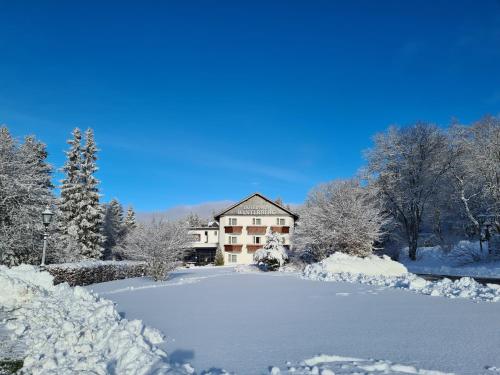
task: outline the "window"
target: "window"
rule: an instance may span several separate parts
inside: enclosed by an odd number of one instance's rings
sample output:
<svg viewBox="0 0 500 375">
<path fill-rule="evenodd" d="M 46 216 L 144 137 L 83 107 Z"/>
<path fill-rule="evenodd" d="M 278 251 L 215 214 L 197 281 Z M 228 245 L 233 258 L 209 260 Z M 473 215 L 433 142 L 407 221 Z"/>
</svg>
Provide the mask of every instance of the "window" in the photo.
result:
<svg viewBox="0 0 500 375">
<path fill-rule="evenodd" d="M 280 226 L 284 226 L 285 224 L 285 219 L 283 218 L 277 218 L 277 225 Z"/>
<path fill-rule="evenodd" d="M 260 226 L 261 224 L 261 218 L 253 218 L 253 225 L 257 225 Z"/>
<path fill-rule="evenodd" d="M 228 254 L 228 263 L 237 263 L 237 255 L 235 254 Z"/>
<path fill-rule="evenodd" d="M 217 236 L 217 231 L 216 232 L 215 230 L 214 235 Z"/>
<path fill-rule="evenodd" d="M 237 244 L 238 240 L 237 242 L 237 237 L 235 236 L 229 236 L 229 244 Z"/>
<path fill-rule="evenodd" d="M 258 236 L 254 236 L 253 239 L 253 243 L 256 244 L 261 244 L 261 237 Z"/>
<path fill-rule="evenodd" d="M 191 234 L 191 237 L 192 241 L 196 242 L 200 242 L 201 240 L 201 235 L 199 234 Z"/>
<path fill-rule="evenodd" d="M 235 218 L 229 218 L 229 224 L 230 226 L 234 226 L 237 225 L 237 219 Z"/>
</svg>

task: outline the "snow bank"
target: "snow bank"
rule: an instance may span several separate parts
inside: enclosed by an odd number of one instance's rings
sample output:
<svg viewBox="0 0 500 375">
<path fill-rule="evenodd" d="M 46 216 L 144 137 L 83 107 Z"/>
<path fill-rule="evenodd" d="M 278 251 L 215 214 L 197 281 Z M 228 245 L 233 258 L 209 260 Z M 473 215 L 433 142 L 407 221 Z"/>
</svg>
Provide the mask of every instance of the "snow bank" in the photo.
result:
<svg viewBox="0 0 500 375">
<path fill-rule="evenodd" d="M 54 286 L 50 275 L 31 266 L 21 266 L 10 269 L 0 265 L 0 304 L 12 310 L 15 318 L 8 323 L 8 328 L 25 341 L 27 349 L 23 370 L 31 374 L 58 374 L 62 375 L 80 373 L 107 374 L 189 374 L 195 371 L 188 365 L 174 368 L 168 364 L 167 354 L 155 346 L 164 340 L 159 331 L 147 327 L 139 320 L 129 321 L 120 317 L 111 301 L 103 299 L 81 287 L 70 288 L 66 283 Z"/>
<path fill-rule="evenodd" d="M 303 361 L 294 366 L 291 362 L 287 362 L 287 369 L 282 371 L 278 366 L 270 367 L 269 371 L 270 375 L 292 374 L 299 375 L 310 375 L 361 374 L 404 374 L 427 375 L 453 375 L 453 373 L 449 373 L 433 370 L 419 369 L 412 365 L 391 362 L 386 360 L 354 358 L 334 355 L 319 355 Z"/>
<path fill-rule="evenodd" d="M 398 276 L 406 274 L 409 271 L 400 263 L 393 261 L 387 256 L 380 257 L 373 255 L 363 258 L 352 256 L 342 253 L 335 253 L 322 261 L 311 266 L 308 266 L 309 268 L 308 272 L 321 273 L 332 273 L 330 274 L 340 273 L 361 274 L 375 276 Z"/>
<path fill-rule="evenodd" d="M 350 272 L 342 271 L 349 269 L 355 262 L 346 261 L 349 266 L 344 268 L 342 266 L 327 268 L 324 263 L 328 264 L 332 261 L 327 258 L 328 262 L 322 262 L 307 266 L 302 274 L 302 278 L 307 279 L 325 281 L 339 281 L 365 284 L 409 290 L 419 293 L 434 296 L 441 296 L 451 298 L 466 298 L 481 301 L 485 301 L 496 302 L 500 301 L 500 288 L 496 285 L 489 284 L 485 286 L 476 282 L 474 279 L 466 277 L 453 281 L 446 279 L 435 281 L 428 281 L 413 274 L 409 273 L 405 273 L 400 276 L 373 275 L 365 274 L 360 272 L 363 268 Z M 360 265 L 365 265 L 361 261 Z M 332 271 L 337 269 L 341 271 Z"/>
</svg>

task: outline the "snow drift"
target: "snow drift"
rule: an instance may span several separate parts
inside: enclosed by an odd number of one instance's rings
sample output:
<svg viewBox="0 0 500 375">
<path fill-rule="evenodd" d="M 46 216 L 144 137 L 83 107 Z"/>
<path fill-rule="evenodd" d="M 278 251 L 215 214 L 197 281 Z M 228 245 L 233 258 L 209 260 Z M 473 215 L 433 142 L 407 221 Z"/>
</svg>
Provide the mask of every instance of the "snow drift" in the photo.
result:
<svg viewBox="0 0 500 375">
<path fill-rule="evenodd" d="M 53 285 L 52 278 L 47 272 L 39 272 L 35 267 L 23 265 L 9 269 L 0 265 L 0 304 L 4 308 L 11 310 L 15 319 L 7 324 L 13 334 L 24 339 L 27 349 L 23 370 L 31 374 L 72 374 L 80 372 L 98 374 L 187 374 L 195 372 L 189 365 L 174 368 L 168 363 L 167 354 L 155 346 L 164 340 L 159 331 L 148 327 L 138 320 L 129 321 L 121 318 L 111 301 L 103 299 L 81 287 L 72 288 L 65 284 Z"/>
<path fill-rule="evenodd" d="M 385 257 L 381 258 L 373 257 L 353 259 L 356 258 L 345 254 L 335 254 L 321 262 L 307 266 L 303 272 L 302 278 L 307 279 L 325 281 L 334 281 L 355 282 L 379 286 L 411 290 L 418 293 L 435 296 L 441 296 L 451 298 L 465 298 L 482 301 L 500 302 L 500 286 L 490 284 L 484 285 L 477 283 L 474 279 L 467 277 L 454 281 L 447 279 L 436 281 L 429 281 L 407 272 L 404 266 Z M 373 261 L 373 265 L 368 264 Z"/>
<path fill-rule="evenodd" d="M 350 255 L 338 252 L 333 254 L 324 260 L 309 267 L 314 269 L 314 273 L 340 273 L 361 274 L 375 276 L 400 276 L 405 274 L 408 272 L 405 266 L 400 263 L 393 261 L 387 256 L 380 257 L 373 255 L 364 258 L 352 256 Z M 311 268 L 309 272 L 313 271 Z"/>
</svg>

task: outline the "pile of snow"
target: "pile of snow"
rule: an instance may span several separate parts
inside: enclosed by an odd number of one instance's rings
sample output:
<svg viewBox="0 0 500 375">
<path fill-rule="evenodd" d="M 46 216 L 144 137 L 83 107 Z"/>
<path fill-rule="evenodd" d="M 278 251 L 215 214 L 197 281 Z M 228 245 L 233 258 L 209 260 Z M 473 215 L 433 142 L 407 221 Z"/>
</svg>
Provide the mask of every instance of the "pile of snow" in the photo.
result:
<svg viewBox="0 0 500 375">
<path fill-rule="evenodd" d="M 333 274 L 340 273 L 361 274 L 375 276 L 400 276 L 405 274 L 408 272 L 405 266 L 400 263 L 393 261 L 387 256 L 380 257 L 373 255 L 363 258 L 357 257 L 342 253 L 334 253 L 334 254 L 320 262 L 307 267 L 308 269 L 307 273 L 316 273 L 320 274 L 325 273 Z"/>
<path fill-rule="evenodd" d="M 427 281 L 413 274 L 404 272 L 407 268 L 397 266 L 397 262 L 392 261 L 386 257 L 382 258 L 372 257 L 355 260 L 352 256 L 343 254 L 335 254 L 321 262 L 307 266 L 302 274 L 302 278 L 307 279 L 325 281 L 339 281 L 365 284 L 411 290 L 418 293 L 435 296 L 441 296 L 451 298 L 466 298 L 475 300 L 496 302 L 500 301 L 500 286 L 491 284 L 484 285 L 477 283 L 474 279 L 466 277 L 453 281 L 446 279 L 435 281 Z M 335 265 L 335 259 L 339 259 L 339 264 Z M 369 261 L 373 261 L 373 266 L 368 265 Z"/>
<path fill-rule="evenodd" d="M 496 259 L 486 260 L 488 253 L 488 247 L 486 242 L 483 243 L 483 252 L 480 251 L 479 242 L 461 241 L 448 252 L 444 251 L 440 246 L 428 247 L 419 247 L 417 250 L 417 259 L 414 261 L 409 258 L 407 247 L 402 249 L 399 255 L 399 261 L 405 265 L 410 272 L 424 274 L 429 274 L 451 276 L 462 276 L 492 278 L 500 278 L 500 260 Z"/>
<path fill-rule="evenodd" d="M 0 265 L 0 304 L 13 312 L 15 318 L 6 325 L 16 337 L 24 340 L 27 350 L 25 357 L 23 371 L 32 374 L 73 374 L 79 372 L 98 374 L 190 374 L 195 372 L 189 365 L 173 368 L 168 362 L 166 353 L 155 346 L 162 342 L 163 338 L 159 331 L 147 327 L 139 320 L 129 321 L 121 318 L 111 301 L 103 299 L 81 287 L 70 288 L 67 284 L 53 285 L 51 276 L 46 272 L 39 272 L 35 267 L 23 265 L 9 269 Z"/>
<path fill-rule="evenodd" d="M 375 375 L 380 374 L 404 374 L 427 375 L 453 375 L 453 373 L 446 373 L 441 371 L 420 369 L 412 365 L 395 363 L 386 360 L 366 359 L 348 357 L 333 355 L 319 355 L 303 361 L 296 365 L 288 361 L 286 371 L 275 366 L 269 368 L 269 375 L 283 375 L 287 374 L 302 375 L 342 375 L 365 374 L 367 373 Z"/>
</svg>

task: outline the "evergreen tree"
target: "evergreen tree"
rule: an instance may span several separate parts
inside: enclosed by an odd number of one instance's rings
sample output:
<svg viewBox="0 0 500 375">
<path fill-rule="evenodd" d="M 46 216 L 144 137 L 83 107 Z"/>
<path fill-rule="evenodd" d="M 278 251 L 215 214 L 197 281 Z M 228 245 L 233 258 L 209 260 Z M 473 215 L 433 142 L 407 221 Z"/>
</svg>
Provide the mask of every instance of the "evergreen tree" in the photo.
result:
<svg viewBox="0 0 500 375">
<path fill-rule="evenodd" d="M 115 248 L 123 242 L 126 229 L 123 216 L 123 208 L 117 199 L 112 199 L 105 207 L 103 233 L 105 237 L 103 259 L 109 259 L 113 258 Z"/>
<path fill-rule="evenodd" d="M 72 134 L 74 138 L 68 141 L 70 148 L 66 153 L 67 159 L 63 169 L 66 175 L 62 182 L 59 208 L 61 212 L 59 223 L 59 229 L 61 236 L 59 247 L 59 260 L 68 261 L 79 259 L 97 259 L 101 257 L 104 238 L 101 232 L 103 221 L 103 210 L 99 203 L 98 181 L 94 175 L 97 170 L 96 162 L 97 158 L 97 152 L 92 129 L 87 129 L 86 134 L 86 142 L 83 148 L 81 144 L 82 138 L 80 129 L 75 128 Z"/>
<path fill-rule="evenodd" d="M 125 229 L 127 233 L 131 231 L 137 227 L 136 219 L 134 210 L 133 210 L 132 206 L 129 206 L 125 217 L 124 222 Z"/>
<path fill-rule="evenodd" d="M 66 156 L 66 161 L 62 169 L 66 176 L 62 181 L 60 198 L 58 208 L 59 209 L 58 222 L 59 241 L 56 242 L 57 258 L 58 261 L 70 261 L 79 259 L 81 252 L 79 237 L 80 215 L 80 203 L 83 198 L 83 189 L 81 173 L 82 169 L 82 157 L 81 142 L 82 136 L 79 128 L 75 128 L 72 133 L 73 138 L 67 141 L 70 148 L 65 152 Z"/>
<path fill-rule="evenodd" d="M 97 259 L 101 257 L 103 249 L 102 245 L 105 239 L 101 232 L 103 221 L 103 211 L 99 201 L 98 181 L 94 175 L 98 169 L 96 164 L 97 156 L 97 150 L 92 129 L 88 129 L 85 134 L 86 138 L 86 143 L 82 153 L 82 165 L 81 172 L 83 192 L 82 200 L 79 202 L 79 206 L 81 214 L 79 225 L 79 239 L 81 246 L 81 254 L 83 258 L 93 259 Z"/>
</svg>

